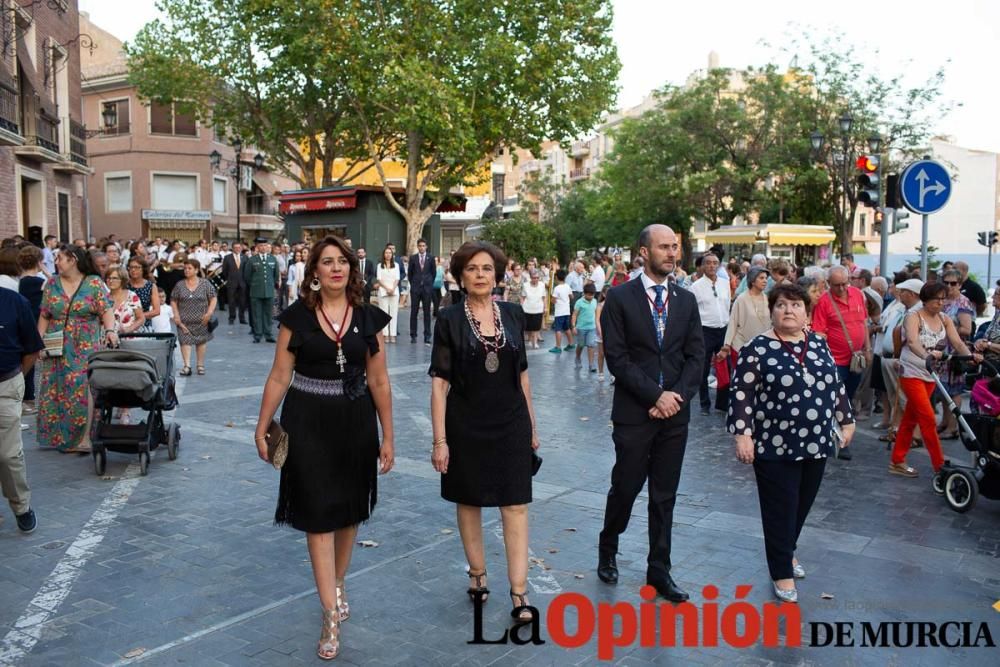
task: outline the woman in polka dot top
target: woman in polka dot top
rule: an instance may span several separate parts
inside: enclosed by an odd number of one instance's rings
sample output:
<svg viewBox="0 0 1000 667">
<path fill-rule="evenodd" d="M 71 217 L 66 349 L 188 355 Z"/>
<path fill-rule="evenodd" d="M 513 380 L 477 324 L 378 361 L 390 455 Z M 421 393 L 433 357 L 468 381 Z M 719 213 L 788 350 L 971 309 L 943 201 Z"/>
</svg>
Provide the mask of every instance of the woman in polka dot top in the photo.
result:
<svg viewBox="0 0 1000 667">
<path fill-rule="evenodd" d="M 798 602 L 793 578 L 804 578 L 804 570 L 794 557 L 798 536 L 820 487 L 827 457 L 835 453 L 834 422 L 840 424 L 845 447 L 853 437 L 854 423 L 849 401 L 826 342 L 820 335 L 806 332 L 808 295 L 800 286 L 786 283 L 773 287 L 768 302 L 773 328 L 754 338 L 742 348 L 732 384 L 728 428 L 735 436 L 737 460 L 754 466 L 761 511 L 767 561 L 776 597 L 784 601 Z"/>
</svg>

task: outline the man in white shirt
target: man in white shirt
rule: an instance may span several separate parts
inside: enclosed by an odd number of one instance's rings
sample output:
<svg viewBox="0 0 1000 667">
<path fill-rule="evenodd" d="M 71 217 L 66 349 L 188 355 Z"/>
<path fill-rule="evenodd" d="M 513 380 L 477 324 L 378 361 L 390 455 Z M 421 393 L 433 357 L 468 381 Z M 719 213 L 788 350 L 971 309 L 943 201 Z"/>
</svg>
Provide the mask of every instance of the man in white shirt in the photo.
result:
<svg viewBox="0 0 1000 667">
<path fill-rule="evenodd" d="M 54 251 L 58 244 L 57 239 L 54 235 L 47 235 L 44 239 L 44 246 L 42 250 L 43 257 L 42 262 L 43 271 L 48 278 L 54 275 L 56 271 L 54 262 L 55 258 Z"/>
<path fill-rule="evenodd" d="M 699 394 L 702 415 L 709 415 L 711 407 L 708 383 L 709 374 L 713 366 L 713 359 L 724 345 L 725 334 L 728 325 L 731 299 L 729 281 L 718 276 L 720 261 L 716 255 L 710 253 L 703 256 L 701 260 L 702 277 L 692 283 L 690 290 L 697 300 L 705 348 L 705 360 Z M 728 392 L 724 390 L 716 390 L 716 410 L 728 410 Z"/>
<path fill-rule="evenodd" d="M 596 293 L 599 295 L 603 289 L 606 282 L 606 275 L 604 267 L 599 262 L 595 262 L 594 267 L 591 273 L 591 279 L 595 287 Z"/>
<path fill-rule="evenodd" d="M 577 299 L 581 298 L 584 284 L 585 284 L 585 269 L 582 262 L 576 261 L 570 263 L 569 272 L 565 279 L 565 283 L 569 288 L 572 294 L 570 306 L 571 311 Z"/>
</svg>

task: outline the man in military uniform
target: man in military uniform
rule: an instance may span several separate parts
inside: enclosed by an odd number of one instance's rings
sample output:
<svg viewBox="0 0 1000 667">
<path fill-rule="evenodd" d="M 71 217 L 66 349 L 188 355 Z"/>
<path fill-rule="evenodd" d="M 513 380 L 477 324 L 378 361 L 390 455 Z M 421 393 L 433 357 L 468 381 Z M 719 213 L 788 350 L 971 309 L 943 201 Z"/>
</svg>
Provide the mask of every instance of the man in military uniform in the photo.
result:
<svg viewBox="0 0 1000 667">
<path fill-rule="evenodd" d="M 257 252 L 248 262 L 250 307 L 254 342 L 259 343 L 262 337 L 269 342 L 276 342 L 272 330 L 272 323 L 274 300 L 276 291 L 279 287 L 280 276 L 277 262 L 274 257 L 269 251 L 269 241 L 265 238 L 256 238 Z"/>
</svg>

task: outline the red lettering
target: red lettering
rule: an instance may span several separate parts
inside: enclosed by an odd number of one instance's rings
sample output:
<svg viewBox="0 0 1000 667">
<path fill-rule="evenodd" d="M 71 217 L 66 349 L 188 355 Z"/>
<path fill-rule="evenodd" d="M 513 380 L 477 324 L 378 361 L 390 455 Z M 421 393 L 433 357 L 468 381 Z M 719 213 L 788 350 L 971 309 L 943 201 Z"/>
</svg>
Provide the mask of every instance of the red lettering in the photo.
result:
<svg viewBox="0 0 1000 667">
<path fill-rule="evenodd" d="M 725 607 L 722 615 L 721 630 L 722 635 L 727 644 L 735 648 L 746 648 L 756 643 L 759 637 L 761 629 L 761 619 L 757 609 L 750 602 L 740 601 L 731 603 Z M 741 634 L 736 620 L 741 614 L 744 618 L 743 634 Z"/>
<path fill-rule="evenodd" d="M 547 610 L 546 623 L 548 631 L 553 641 L 558 645 L 565 648 L 578 648 L 590 641 L 595 629 L 595 617 L 592 604 L 586 596 L 578 593 L 563 593 L 554 598 Z M 572 606 L 576 608 L 577 624 L 576 633 L 572 636 L 565 631 L 565 615 L 567 608 Z"/>
<path fill-rule="evenodd" d="M 689 647 L 699 647 L 698 632 L 698 608 L 688 601 L 676 605 L 668 604 L 660 604 L 661 619 L 660 638 L 661 646 L 676 647 L 676 617 L 681 615 L 683 622 L 683 637 L 682 646 Z"/>
<path fill-rule="evenodd" d="M 801 647 L 802 643 L 801 634 L 801 610 L 799 605 L 787 602 L 779 604 L 768 602 L 763 605 L 763 646 L 773 649 L 779 645 L 779 637 L 781 630 L 781 624 L 779 620 L 783 617 L 785 628 L 785 647 Z"/>
<path fill-rule="evenodd" d="M 712 601 L 717 600 L 719 592 L 716 586 L 710 584 L 703 587 L 703 596 L 706 601 L 702 606 L 702 632 L 701 645 L 705 647 L 718 647 L 718 604 Z"/>
<path fill-rule="evenodd" d="M 634 606 L 625 602 L 614 603 L 598 603 L 598 650 L 597 655 L 599 660 L 611 660 L 614 656 L 614 647 L 630 646 L 635 640 L 637 623 Z M 615 634 L 615 617 L 621 618 L 621 634 Z"/>
<path fill-rule="evenodd" d="M 656 646 L 656 605 L 652 603 L 656 600 L 656 590 L 651 586 L 645 585 L 640 588 L 640 597 L 645 601 L 640 606 L 640 646 L 649 648 Z"/>
</svg>

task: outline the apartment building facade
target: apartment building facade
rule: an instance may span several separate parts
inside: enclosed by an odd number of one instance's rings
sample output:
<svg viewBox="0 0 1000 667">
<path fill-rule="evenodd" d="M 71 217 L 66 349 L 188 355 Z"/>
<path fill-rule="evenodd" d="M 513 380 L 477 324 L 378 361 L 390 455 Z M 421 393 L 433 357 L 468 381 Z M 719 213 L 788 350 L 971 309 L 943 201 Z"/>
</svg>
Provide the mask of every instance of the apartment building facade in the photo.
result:
<svg viewBox="0 0 1000 667">
<path fill-rule="evenodd" d="M 80 22 L 99 47 L 92 52 L 81 51 L 83 114 L 89 127 L 101 128 L 87 139 L 93 174 L 88 184 L 93 234 L 98 237 L 113 233 L 124 239 L 164 237 L 188 242 L 199 239 L 235 239 L 237 235 L 237 205 L 240 212 L 240 235 L 245 239 L 281 236 L 285 227 L 277 212 L 279 192 L 299 188 L 292 179 L 252 166 L 256 149 L 244 147 L 237 179 L 231 169 L 236 157 L 230 141 L 219 129 L 195 119 L 176 104 L 142 100 L 128 78 L 128 68 L 121 41 L 92 22 L 83 14 Z M 223 157 L 219 168 L 213 168 L 209 156 L 215 150 Z"/>
<path fill-rule="evenodd" d="M 87 37 L 80 32 L 77 0 L 53 0 L 49 2 L 33 2 L 29 0 L 0 0 L 0 170 L 0 237 L 19 235 L 40 244 L 44 236 L 51 234 L 66 242 L 87 236 L 85 178 L 91 173 L 86 150 L 86 135 L 81 106 L 79 45 Z"/>
</svg>

